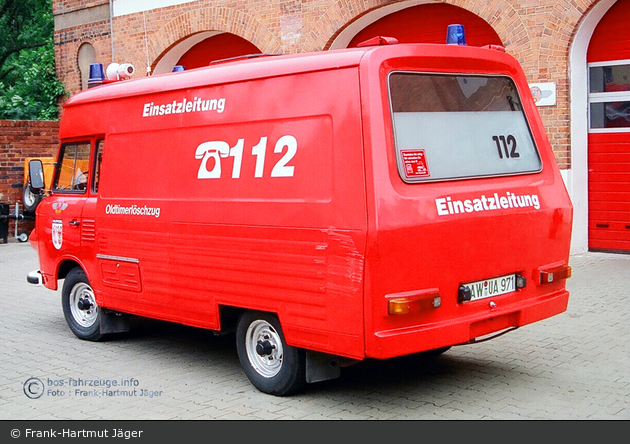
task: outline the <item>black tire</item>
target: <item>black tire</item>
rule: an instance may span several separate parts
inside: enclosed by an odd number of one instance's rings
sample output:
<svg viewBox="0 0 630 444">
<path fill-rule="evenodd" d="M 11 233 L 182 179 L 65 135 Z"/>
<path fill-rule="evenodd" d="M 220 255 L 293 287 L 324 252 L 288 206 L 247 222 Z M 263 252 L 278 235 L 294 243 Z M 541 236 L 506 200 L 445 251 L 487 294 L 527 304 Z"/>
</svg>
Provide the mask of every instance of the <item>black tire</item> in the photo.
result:
<svg viewBox="0 0 630 444">
<path fill-rule="evenodd" d="M 65 318 L 68 325 L 72 331 L 79 339 L 93 341 L 98 341 L 104 337 L 100 332 L 100 321 L 102 314 L 101 310 L 96 302 L 93 290 L 85 274 L 81 268 L 77 267 L 71 270 L 67 275 L 64 282 L 62 290 L 62 306 Z"/>
<path fill-rule="evenodd" d="M 36 209 L 42 198 L 41 194 L 35 193 L 31 190 L 30 184 L 29 180 L 23 187 L 23 196 L 22 202 L 23 200 L 24 211 L 31 213 L 34 213 Z"/>
<path fill-rule="evenodd" d="M 279 396 L 286 396 L 297 393 L 305 386 L 306 382 L 305 365 L 306 367 L 305 350 L 287 345 L 278 319 L 274 314 L 262 312 L 247 311 L 242 314 L 239 319 L 236 332 L 237 350 L 240 362 L 247 376 L 253 385 L 262 392 Z"/>
</svg>

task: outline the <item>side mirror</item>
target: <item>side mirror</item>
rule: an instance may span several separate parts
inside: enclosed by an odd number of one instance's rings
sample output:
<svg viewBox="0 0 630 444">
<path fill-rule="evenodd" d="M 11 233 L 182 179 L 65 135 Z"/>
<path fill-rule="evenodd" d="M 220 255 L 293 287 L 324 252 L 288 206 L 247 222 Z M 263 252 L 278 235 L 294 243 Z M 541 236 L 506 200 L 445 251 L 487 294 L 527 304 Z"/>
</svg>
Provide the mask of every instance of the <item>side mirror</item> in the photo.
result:
<svg viewBox="0 0 630 444">
<path fill-rule="evenodd" d="M 31 189 L 36 190 L 41 190 L 45 188 L 44 176 L 43 165 L 41 160 L 35 159 L 29 161 L 29 171 L 28 176 Z"/>
</svg>

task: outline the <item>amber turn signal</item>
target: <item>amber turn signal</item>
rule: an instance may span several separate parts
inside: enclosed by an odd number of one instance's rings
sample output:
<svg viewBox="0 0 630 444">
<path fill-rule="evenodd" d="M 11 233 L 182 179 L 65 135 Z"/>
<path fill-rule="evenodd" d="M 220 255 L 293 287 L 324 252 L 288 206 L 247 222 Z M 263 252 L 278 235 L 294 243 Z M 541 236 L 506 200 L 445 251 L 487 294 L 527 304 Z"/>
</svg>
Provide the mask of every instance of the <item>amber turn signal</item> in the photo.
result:
<svg viewBox="0 0 630 444">
<path fill-rule="evenodd" d="M 540 283 L 543 284 L 549 283 L 557 281 L 571 277 L 571 266 L 560 266 L 540 271 Z"/>
<path fill-rule="evenodd" d="M 388 315 L 402 315 L 407 314 L 413 311 L 418 311 L 425 308 L 437 308 L 441 306 L 441 298 L 439 294 L 435 292 L 425 293 L 420 293 L 410 292 L 406 294 L 400 294 L 395 297 L 391 297 L 388 301 L 387 308 Z"/>
</svg>

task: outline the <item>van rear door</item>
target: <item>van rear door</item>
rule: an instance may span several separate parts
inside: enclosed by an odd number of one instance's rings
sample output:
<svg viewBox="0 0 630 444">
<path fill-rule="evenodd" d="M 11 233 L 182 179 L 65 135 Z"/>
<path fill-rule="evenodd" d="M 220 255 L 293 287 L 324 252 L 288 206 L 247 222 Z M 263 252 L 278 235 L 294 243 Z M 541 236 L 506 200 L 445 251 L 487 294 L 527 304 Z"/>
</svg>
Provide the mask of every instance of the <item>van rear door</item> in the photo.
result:
<svg viewBox="0 0 630 444">
<path fill-rule="evenodd" d="M 435 45 L 427 50 L 440 56 L 423 59 L 398 59 L 387 63 L 389 70 L 378 79 L 387 91 L 383 95 L 386 153 L 373 142 L 371 148 L 371 165 L 374 184 L 374 205 L 371 214 L 367 276 L 371 297 L 366 310 L 366 322 L 372 326 L 372 335 L 365 338 L 369 357 L 385 358 L 467 342 L 474 338 L 539 320 L 565 310 L 568 298 L 563 281 L 540 285 L 540 270 L 567 265 L 570 240 L 571 205 L 537 112 L 518 64 L 505 53 L 477 48 L 451 48 L 446 45 Z M 390 300 L 412 301 L 410 312 L 402 314 L 392 314 Z"/>
</svg>

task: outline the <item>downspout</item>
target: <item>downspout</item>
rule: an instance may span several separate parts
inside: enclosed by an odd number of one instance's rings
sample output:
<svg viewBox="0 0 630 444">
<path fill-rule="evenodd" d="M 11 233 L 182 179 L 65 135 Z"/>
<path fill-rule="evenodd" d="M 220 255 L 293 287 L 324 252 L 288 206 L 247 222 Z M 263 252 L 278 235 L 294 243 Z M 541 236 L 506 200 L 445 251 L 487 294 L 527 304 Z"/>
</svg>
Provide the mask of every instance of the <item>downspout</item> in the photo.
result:
<svg viewBox="0 0 630 444">
<path fill-rule="evenodd" d="M 114 60 L 114 43 L 113 22 L 113 0 L 109 0 L 110 24 L 110 32 L 111 52 L 111 61 L 113 64 Z"/>
</svg>

